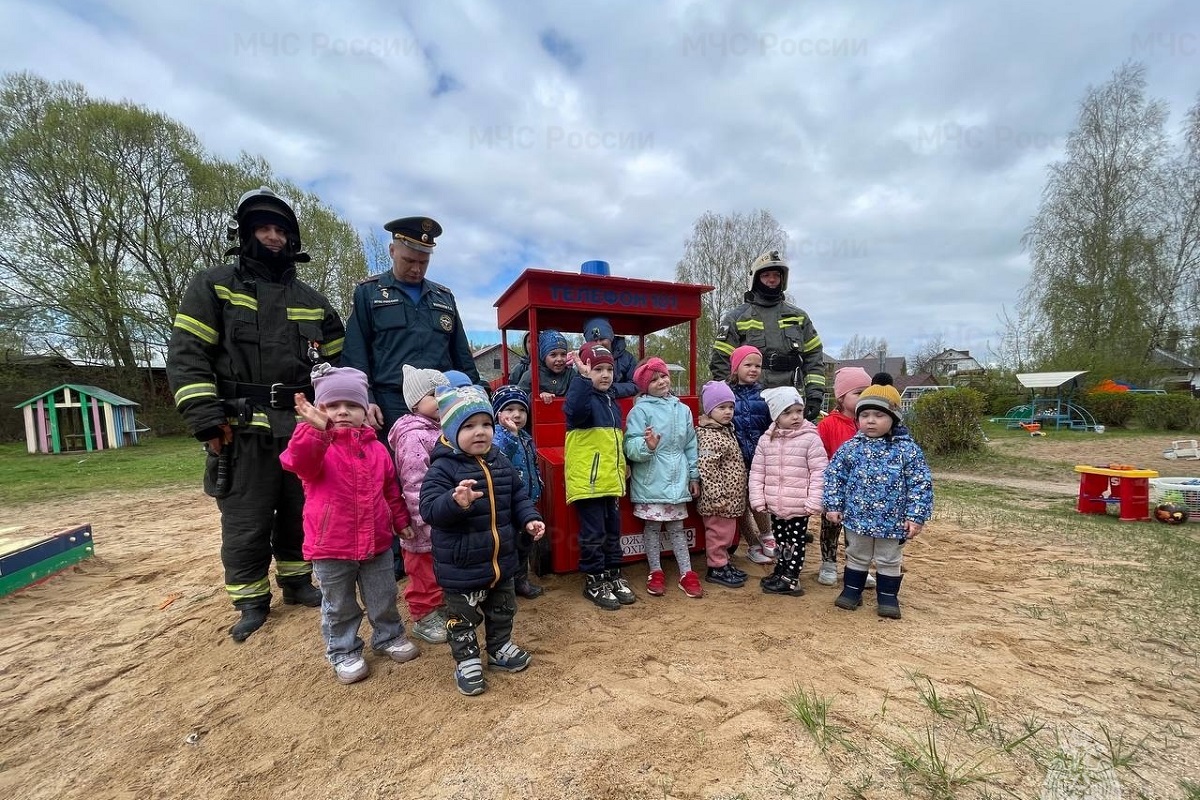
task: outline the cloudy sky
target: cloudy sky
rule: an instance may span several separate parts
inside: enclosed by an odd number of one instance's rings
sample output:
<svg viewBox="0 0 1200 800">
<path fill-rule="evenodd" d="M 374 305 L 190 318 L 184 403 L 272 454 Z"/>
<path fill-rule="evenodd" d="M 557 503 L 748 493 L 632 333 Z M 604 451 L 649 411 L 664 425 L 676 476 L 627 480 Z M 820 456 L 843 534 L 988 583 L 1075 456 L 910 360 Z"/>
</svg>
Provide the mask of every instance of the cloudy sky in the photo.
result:
<svg viewBox="0 0 1200 800">
<path fill-rule="evenodd" d="M 1200 89 L 1200 4 L 1184 0 L 970 3 L 948 2 L 506 2 L 237 2 L 169 3 L 147 0 L 0 0 L 0 71 L 30 70 L 48 79 L 80 81 L 94 96 L 128 99 L 168 114 L 194 129 L 211 151 L 232 159 L 242 150 L 265 156 L 281 174 L 317 192 L 366 235 L 394 217 L 428 213 L 445 227 L 429 276 L 454 288 L 475 341 L 495 330 L 494 300 L 524 267 L 576 270 L 585 259 L 605 259 L 616 275 L 670 279 L 697 217 L 769 209 L 788 233 L 792 295 L 814 320 L 831 354 L 852 336 L 885 337 L 893 354 L 913 354 L 929 336 L 982 356 L 998 344 L 999 316 L 1031 277 L 1019 241 L 1088 86 L 1102 83 L 1128 58 L 1147 64 L 1151 95 L 1170 103 L 1172 134 Z"/>
</svg>

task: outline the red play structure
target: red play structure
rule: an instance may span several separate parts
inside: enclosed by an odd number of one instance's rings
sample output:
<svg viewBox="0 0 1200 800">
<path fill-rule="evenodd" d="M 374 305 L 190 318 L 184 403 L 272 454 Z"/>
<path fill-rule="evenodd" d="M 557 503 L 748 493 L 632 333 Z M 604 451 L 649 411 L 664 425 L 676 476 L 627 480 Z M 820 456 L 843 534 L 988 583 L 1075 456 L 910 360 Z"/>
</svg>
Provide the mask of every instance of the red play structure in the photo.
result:
<svg viewBox="0 0 1200 800">
<path fill-rule="evenodd" d="M 502 338 L 503 375 L 509 372 L 507 338 L 508 330 L 535 332 L 553 328 L 567 333 L 580 331 L 586 320 L 601 315 L 609 320 L 617 336 L 643 336 L 684 323 L 690 325 L 689 391 L 680 398 L 695 414 L 698 407 L 696 376 L 696 322 L 701 314 L 701 298 L 712 286 L 615 277 L 609 275 L 526 269 L 496 302 L 498 323 Z M 536 566 L 538 574 L 578 571 L 578 524 L 574 509 L 566 503 L 564 462 L 565 421 L 562 397 L 547 405 L 536 400 L 539 393 L 537 335 L 529 336 L 532 383 L 532 414 L 530 428 L 539 452 L 539 466 L 545 486 L 540 505 L 548 530 Z M 644 557 L 641 522 L 632 516 L 632 506 L 627 496 L 622 499 L 622 546 L 628 562 Z M 703 549 L 703 527 L 694 510 L 684 524 L 692 549 Z M 625 415 L 633 405 L 634 397 L 618 401 Z M 645 355 L 643 346 L 639 344 L 639 359 Z"/>
</svg>

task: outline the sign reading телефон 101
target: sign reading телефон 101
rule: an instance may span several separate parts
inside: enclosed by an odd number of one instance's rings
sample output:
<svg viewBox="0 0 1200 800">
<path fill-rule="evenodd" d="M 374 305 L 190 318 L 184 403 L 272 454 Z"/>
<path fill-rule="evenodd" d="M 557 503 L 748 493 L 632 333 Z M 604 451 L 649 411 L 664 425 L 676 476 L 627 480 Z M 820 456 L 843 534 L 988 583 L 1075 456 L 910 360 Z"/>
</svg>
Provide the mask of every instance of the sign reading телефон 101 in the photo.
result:
<svg viewBox="0 0 1200 800">
<path fill-rule="evenodd" d="M 676 311 L 679 307 L 679 297 L 673 294 L 641 291 L 552 284 L 548 288 L 551 300 L 556 305 L 600 306 L 631 310 Z"/>
</svg>

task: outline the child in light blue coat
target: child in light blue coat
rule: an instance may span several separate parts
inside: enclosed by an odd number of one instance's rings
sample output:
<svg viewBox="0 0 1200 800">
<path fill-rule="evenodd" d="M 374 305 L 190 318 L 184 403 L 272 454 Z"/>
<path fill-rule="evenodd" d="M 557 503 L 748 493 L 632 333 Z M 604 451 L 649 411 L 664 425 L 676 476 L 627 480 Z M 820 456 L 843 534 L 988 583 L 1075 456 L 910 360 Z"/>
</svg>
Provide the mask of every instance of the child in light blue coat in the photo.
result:
<svg viewBox="0 0 1200 800">
<path fill-rule="evenodd" d="M 672 394 L 668 368 L 661 358 L 651 357 L 634 370 L 634 382 L 641 393 L 627 417 L 624 450 L 632 474 L 631 493 L 636 517 L 643 520 L 645 549 L 650 572 L 647 584 L 647 592 L 655 597 L 665 594 L 665 577 L 661 564 L 661 529 L 663 522 L 681 574 L 679 585 L 687 596 L 697 598 L 704 594 L 698 576 L 692 569 L 683 521 L 687 515 L 687 503 L 699 494 L 698 446 L 691 410 Z"/>
</svg>

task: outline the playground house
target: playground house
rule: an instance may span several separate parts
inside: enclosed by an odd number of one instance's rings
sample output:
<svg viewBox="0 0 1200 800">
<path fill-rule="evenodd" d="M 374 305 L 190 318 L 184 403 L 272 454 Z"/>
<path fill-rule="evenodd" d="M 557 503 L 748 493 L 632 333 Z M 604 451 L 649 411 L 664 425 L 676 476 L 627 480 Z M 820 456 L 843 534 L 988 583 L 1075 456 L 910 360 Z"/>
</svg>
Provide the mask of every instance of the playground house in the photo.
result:
<svg viewBox="0 0 1200 800">
<path fill-rule="evenodd" d="M 28 453 L 54 453 L 102 450 L 138 443 L 138 435 L 149 430 L 138 426 L 133 413 L 138 403 L 91 385 L 64 384 L 23 402 L 14 408 L 23 409 Z"/>
</svg>

